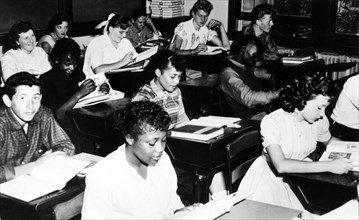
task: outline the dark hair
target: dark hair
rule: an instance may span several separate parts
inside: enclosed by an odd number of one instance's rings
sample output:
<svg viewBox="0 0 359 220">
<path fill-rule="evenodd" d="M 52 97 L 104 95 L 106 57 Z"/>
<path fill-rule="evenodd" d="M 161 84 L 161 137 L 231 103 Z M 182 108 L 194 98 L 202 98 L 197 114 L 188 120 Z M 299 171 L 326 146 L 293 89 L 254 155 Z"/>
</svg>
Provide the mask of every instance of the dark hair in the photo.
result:
<svg viewBox="0 0 359 220">
<path fill-rule="evenodd" d="M 140 17 L 144 16 L 147 17 L 146 11 L 141 9 L 136 9 L 136 11 L 135 9 L 131 15 L 131 18 L 135 20 Z"/>
<path fill-rule="evenodd" d="M 81 53 L 81 50 L 79 46 L 73 39 L 69 38 L 64 38 L 59 40 L 58 40 L 54 46 L 54 47 L 51 52 L 50 57 L 51 61 L 55 63 L 55 61 L 59 61 L 67 57 L 68 54 L 71 54 L 73 58 L 77 61 L 78 61 Z"/>
<path fill-rule="evenodd" d="M 3 53 L 4 53 L 11 49 L 13 49 L 15 50 L 19 48 L 19 46 L 17 43 L 18 39 L 19 41 L 19 36 L 21 33 L 25 33 L 28 31 L 33 29 L 31 22 L 27 21 L 20 21 L 16 23 L 10 28 L 7 38 L 7 41 L 5 45 L 4 44 Z"/>
<path fill-rule="evenodd" d="M 126 17 L 124 17 L 119 15 L 115 15 L 108 21 L 107 32 L 109 29 L 109 27 L 117 28 L 118 27 L 124 30 L 125 28 L 126 30 L 129 26 L 129 19 Z"/>
<path fill-rule="evenodd" d="M 11 100 L 13 96 L 16 92 L 16 88 L 19 86 L 23 85 L 30 86 L 30 87 L 34 85 L 37 86 L 39 86 L 41 90 L 41 88 L 39 79 L 37 78 L 33 75 L 27 72 L 19 72 L 9 77 L 5 83 L 4 90 L 4 94 L 8 95 L 8 96 Z"/>
<path fill-rule="evenodd" d="M 258 49 L 258 53 L 259 55 L 262 50 L 263 46 L 259 38 L 252 34 L 247 34 L 249 35 L 244 35 L 236 38 L 236 39 L 232 44 L 230 50 L 230 54 L 233 55 L 237 54 L 241 52 L 242 48 L 249 44 L 251 44 L 255 45 Z"/>
<path fill-rule="evenodd" d="M 208 14 L 208 16 L 213 9 L 213 7 L 212 3 L 206 0 L 197 0 L 197 2 L 195 3 L 190 11 L 190 16 L 192 16 L 192 13 L 196 13 L 200 10 L 202 10 Z"/>
<path fill-rule="evenodd" d="M 64 14 L 60 13 L 56 13 L 58 14 L 53 15 L 50 19 L 48 23 L 48 25 L 47 29 L 48 33 L 50 33 L 54 31 L 56 25 L 61 25 L 65 20 L 70 26 L 70 20 L 68 16 Z"/>
<path fill-rule="evenodd" d="M 123 136 L 129 135 L 136 140 L 140 134 L 144 134 L 148 131 L 147 127 L 148 125 L 157 131 L 167 131 L 170 125 L 171 119 L 168 113 L 160 106 L 153 102 L 147 101 L 140 101 L 136 102 L 131 102 L 124 111 L 117 111 L 115 114 L 115 126 L 117 131 L 121 131 Z"/>
<path fill-rule="evenodd" d="M 273 5 L 267 4 L 259 4 L 252 9 L 251 14 L 252 19 L 252 23 L 254 23 L 257 21 L 255 20 L 260 20 L 264 15 L 268 14 L 272 16 L 272 20 L 277 15 L 276 11 L 274 9 Z"/>
<path fill-rule="evenodd" d="M 312 76 L 301 76 L 292 80 L 292 81 L 281 90 L 279 97 L 280 102 L 284 111 L 289 112 L 294 112 L 295 109 L 298 109 L 299 111 L 303 110 L 308 101 L 314 99 L 317 95 L 321 95 L 325 96 L 332 97 L 337 94 L 338 90 L 332 83 L 330 83 L 329 79 L 319 73 Z"/>
<path fill-rule="evenodd" d="M 148 66 L 146 67 L 146 71 L 150 73 L 154 73 L 155 70 L 158 69 L 162 71 L 168 69 L 170 64 L 171 65 L 178 71 L 182 73 L 185 71 L 186 67 L 186 62 L 184 58 L 179 56 L 174 52 L 170 50 L 164 49 L 162 50 L 161 50 L 150 58 Z"/>
</svg>

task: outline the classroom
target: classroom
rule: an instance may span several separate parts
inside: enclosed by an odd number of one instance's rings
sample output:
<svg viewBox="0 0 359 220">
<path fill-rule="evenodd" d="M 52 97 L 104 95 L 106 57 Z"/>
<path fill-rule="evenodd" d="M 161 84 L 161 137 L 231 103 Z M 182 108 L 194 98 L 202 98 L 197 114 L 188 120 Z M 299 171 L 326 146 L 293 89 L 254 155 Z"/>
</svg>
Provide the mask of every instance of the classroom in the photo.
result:
<svg viewBox="0 0 359 220">
<path fill-rule="evenodd" d="M 359 219 L 359 0 L 79 0 L 27 1 L 26 0 L 3 1 L 0 11 L 0 220 L 34 219 L 39 220 L 141 219 Z"/>
</svg>

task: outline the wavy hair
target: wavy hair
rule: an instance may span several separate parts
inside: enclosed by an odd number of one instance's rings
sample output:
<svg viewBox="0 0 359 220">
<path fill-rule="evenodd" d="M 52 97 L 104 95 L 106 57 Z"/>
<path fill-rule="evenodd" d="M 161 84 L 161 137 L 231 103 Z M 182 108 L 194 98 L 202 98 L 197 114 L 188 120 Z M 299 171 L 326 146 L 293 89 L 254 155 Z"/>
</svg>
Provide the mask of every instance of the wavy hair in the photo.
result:
<svg viewBox="0 0 359 220">
<path fill-rule="evenodd" d="M 30 87 L 34 85 L 37 86 L 39 86 L 41 90 L 41 88 L 39 79 L 37 78 L 33 75 L 27 72 L 19 72 L 9 77 L 5 83 L 4 90 L 4 94 L 5 94 L 11 99 L 16 92 L 16 88 L 19 86 L 23 85 L 30 86 Z"/>
<path fill-rule="evenodd" d="M 300 78 L 296 78 L 282 89 L 280 93 L 279 98 L 281 105 L 282 109 L 287 112 L 294 112 L 295 109 L 298 109 L 299 111 L 303 110 L 308 101 L 314 99 L 317 95 L 321 95 L 325 96 L 332 97 L 338 92 L 338 88 L 329 81 L 324 75 L 317 74 L 313 76 L 301 76 Z"/>
<path fill-rule="evenodd" d="M 213 9 L 213 7 L 212 3 L 206 0 L 197 0 L 197 2 L 195 3 L 190 11 L 190 16 L 192 16 L 192 13 L 196 13 L 200 10 L 202 10 L 208 14 L 209 15 Z"/>
</svg>

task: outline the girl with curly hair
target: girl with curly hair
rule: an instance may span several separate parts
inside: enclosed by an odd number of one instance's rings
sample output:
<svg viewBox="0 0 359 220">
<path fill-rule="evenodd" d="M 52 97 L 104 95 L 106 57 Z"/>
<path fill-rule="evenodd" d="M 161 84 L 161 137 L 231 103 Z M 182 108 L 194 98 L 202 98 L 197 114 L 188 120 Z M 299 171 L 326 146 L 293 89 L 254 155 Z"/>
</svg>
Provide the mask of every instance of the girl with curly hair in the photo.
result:
<svg viewBox="0 0 359 220">
<path fill-rule="evenodd" d="M 303 207 L 288 184 L 283 181 L 283 174 L 288 173 L 310 173 L 329 172 L 339 174 L 346 173 L 354 167 L 349 159 L 338 159 L 330 161 L 313 161 L 307 157 L 316 150 L 317 142 L 328 144 L 331 139 L 331 135 L 329 131 L 329 123 L 325 113 L 325 108 L 329 104 L 331 97 L 335 92 L 331 87 L 329 82 L 325 77 L 318 75 L 311 77 L 307 76 L 297 79 L 282 89 L 280 96 L 281 108 L 264 117 L 261 123 L 261 131 L 263 150 L 262 156 L 256 159 L 244 177 L 239 187 L 238 192 L 243 193 L 253 193 L 247 198 L 254 200 L 272 204 L 296 209 L 303 210 L 304 216 L 310 214 Z"/>
</svg>

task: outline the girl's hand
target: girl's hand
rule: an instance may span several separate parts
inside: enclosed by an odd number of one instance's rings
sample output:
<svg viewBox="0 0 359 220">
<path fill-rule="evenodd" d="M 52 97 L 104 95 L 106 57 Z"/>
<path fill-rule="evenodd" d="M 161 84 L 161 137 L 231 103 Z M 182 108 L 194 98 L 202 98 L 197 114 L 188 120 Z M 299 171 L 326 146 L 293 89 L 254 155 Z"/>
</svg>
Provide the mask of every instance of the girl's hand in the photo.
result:
<svg viewBox="0 0 359 220">
<path fill-rule="evenodd" d="M 79 98 L 81 98 L 86 95 L 90 93 L 96 89 L 96 85 L 94 81 L 95 80 L 90 79 L 86 79 L 81 85 L 79 89 Z"/>
<path fill-rule="evenodd" d="M 348 159 L 342 158 L 344 159 L 338 159 L 331 161 L 330 162 L 330 172 L 337 174 L 342 174 L 347 173 L 354 168 L 354 165 L 350 163 L 353 161 Z"/>
</svg>

